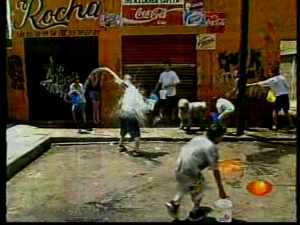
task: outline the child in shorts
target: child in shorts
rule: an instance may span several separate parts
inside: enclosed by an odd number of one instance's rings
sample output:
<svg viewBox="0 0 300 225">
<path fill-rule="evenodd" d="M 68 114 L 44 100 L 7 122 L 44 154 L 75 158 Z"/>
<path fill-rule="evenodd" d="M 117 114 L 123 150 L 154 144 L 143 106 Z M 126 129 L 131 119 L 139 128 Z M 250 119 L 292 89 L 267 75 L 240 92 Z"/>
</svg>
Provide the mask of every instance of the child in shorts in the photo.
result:
<svg viewBox="0 0 300 225">
<path fill-rule="evenodd" d="M 193 209 L 189 212 L 188 220 L 193 221 L 197 221 L 204 218 L 205 214 L 200 208 L 200 204 L 202 200 L 205 189 L 205 179 L 202 172 L 207 167 L 212 170 L 214 176 L 217 184 L 220 198 L 226 198 L 228 197 L 223 187 L 222 181 L 218 167 L 218 160 L 219 156 L 217 146 L 218 143 L 222 141 L 222 137 L 225 132 L 225 128 L 218 124 L 212 124 L 209 128 L 206 135 L 195 137 L 192 140 L 182 147 L 181 151 L 177 160 L 175 171 L 175 176 L 177 183 L 177 192 L 171 201 L 170 201 L 165 204 L 169 213 L 174 219 L 178 219 L 179 213 L 179 209 L 182 199 L 186 194 L 190 195 L 194 205 Z"/>
<path fill-rule="evenodd" d="M 134 155 L 139 155 L 140 138 L 141 134 L 140 129 L 140 125 L 143 124 L 144 118 L 144 114 L 147 107 L 144 100 L 143 96 L 139 92 L 137 88 L 132 84 L 131 80 L 131 76 L 127 74 L 124 78 L 124 83 L 123 87 L 125 88 L 125 92 L 121 101 L 120 120 L 120 135 L 119 148 L 120 152 L 127 150 L 123 143 L 125 137 L 128 133 L 134 141 L 134 149 L 130 152 Z"/>
<path fill-rule="evenodd" d="M 84 96 L 84 92 L 82 83 L 80 83 L 79 76 L 77 76 L 76 75 L 75 80 L 70 86 L 70 91 L 68 92 L 68 96 L 70 97 L 72 105 L 72 116 L 74 121 L 77 125 L 79 129 L 78 131 L 79 133 L 83 133 L 84 131 L 85 130 L 81 129 L 80 124 L 77 119 L 76 114 L 79 111 L 82 117 L 84 125 L 85 124 L 87 123 L 85 110 L 86 100 Z"/>
</svg>

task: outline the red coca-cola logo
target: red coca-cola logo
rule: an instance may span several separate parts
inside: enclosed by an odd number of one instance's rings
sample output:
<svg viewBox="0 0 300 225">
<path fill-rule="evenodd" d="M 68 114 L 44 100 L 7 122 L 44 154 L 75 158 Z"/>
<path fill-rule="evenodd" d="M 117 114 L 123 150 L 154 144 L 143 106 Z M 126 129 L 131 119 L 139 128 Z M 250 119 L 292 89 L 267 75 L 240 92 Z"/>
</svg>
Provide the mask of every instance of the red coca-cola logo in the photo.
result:
<svg viewBox="0 0 300 225">
<path fill-rule="evenodd" d="M 165 19 L 167 17 L 168 9 L 164 8 L 157 7 L 157 8 L 147 10 L 143 10 L 143 8 L 141 7 L 137 9 L 135 13 L 135 19 Z"/>
</svg>

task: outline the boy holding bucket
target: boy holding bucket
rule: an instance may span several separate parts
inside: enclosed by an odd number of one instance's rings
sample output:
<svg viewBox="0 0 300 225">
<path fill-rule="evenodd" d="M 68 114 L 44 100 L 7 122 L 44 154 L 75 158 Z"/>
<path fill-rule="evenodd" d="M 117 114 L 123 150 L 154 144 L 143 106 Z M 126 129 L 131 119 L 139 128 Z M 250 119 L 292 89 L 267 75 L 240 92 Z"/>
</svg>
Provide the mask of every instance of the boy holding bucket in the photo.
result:
<svg viewBox="0 0 300 225">
<path fill-rule="evenodd" d="M 227 198 L 228 197 L 225 192 L 218 167 L 218 151 L 216 145 L 221 141 L 226 129 L 218 124 L 212 124 L 209 128 L 206 135 L 193 138 L 192 140 L 182 147 L 181 151 L 177 160 L 175 175 L 178 187 L 178 191 L 172 200 L 166 203 L 166 205 L 168 212 L 174 219 L 178 219 L 179 206 L 184 195 L 190 194 L 193 202 L 194 206 L 189 215 L 188 220 L 195 221 L 201 220 L 205 216 L 204 212 L 200 210 L 200 205 L 203 195 L 205 180 L 201 172 L 204 169 L 208 167 L 212 170 L 218 187 L 220 199 Z"/>
<path fill-rule="evenodd" d="M 72 116 L 74 121 L 77 125 L 79 128 L 78 132 L 80 133 L 84 133 L 85 132 L 84 130 L 79 127 L 81 127 L 77 119 L 76 114 L 79 111 L 81 115 L 84 124 L 86 124 L 87 123 L 85 110 L 86 100 L 84 96 L 84 89 L 82 84 L 78 75 L 75 75 L 75 77 L 74 82 L 70 85 L 68 94 L 65 96 L 65 100 L 68 102 L 67 100 L 66 100 L 68 96 L 71 100 L 70 101 L 72 104 Z"/>
<path fill-rule="evenodd" d="M 175 71 L 171 70 L 171 62 L 167 59 L 164 63 L 165 70 L 160 74 L 158 82 L 157 82 L 155 87 L 154 92 L 158 92 L 157 91 L 161 85 L 160 96 L 160 102 L 159 113 L 159 117 L 167 117 L 169 116 L 170 121 L 175 120 L 176 120 L 176 110 L 177 102 L 178 102 L 176 89 L 178 84 L 180 83 L 180 80 L 178 76 Z M 163 118 L 158 119 L 159 120 Z"/>
</svg>

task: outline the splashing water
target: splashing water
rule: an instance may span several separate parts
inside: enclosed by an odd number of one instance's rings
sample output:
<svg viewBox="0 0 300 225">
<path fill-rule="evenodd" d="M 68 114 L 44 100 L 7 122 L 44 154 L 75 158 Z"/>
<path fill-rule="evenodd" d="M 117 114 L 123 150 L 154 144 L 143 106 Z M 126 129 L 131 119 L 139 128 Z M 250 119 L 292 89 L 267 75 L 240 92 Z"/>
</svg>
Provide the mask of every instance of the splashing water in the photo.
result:
<svg viewBox="0 0 300 225">
<path fill-rule="evenodd" d="M 95 69 L 94 68 L 93 72 L 100 72 L 105 71 L 109 73 L 109 74 L 113 76 L 115 82 L 120 85 L 126 84 L 127 88 L 126 88 L 124 93 L 120 100 L 121 109 L 120 110 L 123 115 L 128 117 L 132 116 L 136 116 L 141 125 L 144 125 L 145 117 L 145 113 L 151 111 L 152 106 L 146 103 L 143 96 L 135 86 L 131 82 L 127 80 L 125 81 L 120 78 L 114 71 L 107 67 L 99 67 Z M 61 85 L 55 80 L 59 80 L 60 76 L 55 77 L 55 75 L 61 75 L 64 73 L 52 74 L 51 72 L 52 77 L 47 74 L 47 79 L 40 83 L 46 90 L 53 94 L 59 95 L 62 99 L 64 96 L 64 94 L 68 92 L 68 86 L 67 82 L 71 84 L 71 79 L 65 80 Z M 48 70 L 53 69 L 52 67 Z M 50 79 L 55 78 L 57 79 Z"/>
<path fill-rule="evenodd" d="M 115 72 L 110 69 L 106 67 L 100 67 L 94 70 L 97 71 L 106 71 L 111 74 L 114 78 L 116 83 L 120 85 L 124 84 L 127 86 L 123 95 L 121 98 L 119 103 L 121 106 L 120 110 L 122 115 L 126 117 L 136 116 L 140 124 L 140 125 L 144 125 L 145 117 L 145 113 L 150 111 L 153 110 L 153 102 L 152 105 L 148 102 L 144 101 L 144 97 L 143 96 L 136 87 L 132 84 L 130 80 L 125 80 L 127 81 L 122 80 Z"/>
<path fill-rule="evenodd" d="M 64 98 L 65 94 L 68 93 L 69 86 L 72 82 L 74 78 L 74 76 L 66 74 L 65 71 L 64 67 L 59 65 L 55 67 L 53 62 L 51 59 L 50 62 L 48 69 L 47 68 L 46 80 L 41 80 L 40 85 L 44 87 L 51 94 L 59 96 L 60 98 Z M 110 69 L 106 67 L 100 67 L 93 70 L 94 71 L 106 71 L 113 76 L 116 83 L 120 85 L 124 82 L 123 81 L 115 72 Z"/>
<path fill-rule="evenodd" d="M 120 108 L 122 115 L 123 115 L 127 117 L 134 116 L 132 115 L 136 116 L 141 125 L 144 125 L 145 118 L 145 114 L 148 110 L 148 105 L 145 103 L 144 98 L 137 88 L 131 83 L 129 81 L 125 81 L 125 82 L 128 86 L 125 91 L 121 99 L 120 100 L 121 110 Z"/>
<path fill-rule="evenodd" d="M 106 71 L 111 74 L 114 78 L 116 83 L 118 84 L 122 84 L 124 81 L 113 71 L 109 68 L 107 67 L 100 67 L 94 70 L 95 71 Z"/>
</svg>

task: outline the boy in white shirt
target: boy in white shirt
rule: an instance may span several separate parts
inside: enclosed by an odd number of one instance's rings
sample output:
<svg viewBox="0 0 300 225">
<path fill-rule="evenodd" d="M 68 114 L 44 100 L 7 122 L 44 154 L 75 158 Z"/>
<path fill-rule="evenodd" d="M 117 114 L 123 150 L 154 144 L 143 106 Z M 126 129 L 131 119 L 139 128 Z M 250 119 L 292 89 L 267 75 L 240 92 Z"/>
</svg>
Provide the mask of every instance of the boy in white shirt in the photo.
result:
<svg viewBox="0 0 300 225">
<path fill-rule="evenodd" d="M 166 116 L 166 112 L 169 108 L 170 112 L 170 119 L 175 121 L 176 117 L 176 112 L 175 112 L 178 100 L 177 98 L 176 87 L 180 82 L 179 78 L 176 73 L 175 71 L 171 70 L 171 64 L 168 60 L 163 64 L 165 65 L 165 69 L 160 75 L 159 80 L 156 85 L 154 91 L 155 92 L 157 91 L 160 85 L 161 85 L 161 89 L 166 91 L 166 99 L 161 99 L 160 104 L 161 102 L 161 106 L 159 110 L 159 116 L 165 117 Z"/>
<path fill-rule="evenodd" d="M 204 212 L 200 208 L 200 204 L 203 197 L 203 193 L 205 189 L 205 179 L 201 172 L 207 167 L 212 170 L 217 184 L 220 198 L 226 198 L 228 197 L 223 187 L 222 181 L 218 167 L 218 161 L 219 157 L 218 150 L 216 146 L 217 143 L 221 142 L 223 134 L 224 134 L 226 129 L 218 124 L 212 124 L 208 130 L 206 136 L 201 136 L 195 137 L 185 145 L 182 148 L 176 163 L 175 175 L 177 183 L 177 193 L 171 201 L 166 203 L 166 205 L 168 212 L 174 219 L 178 220 L 179 209 L 182 199 L 186 194 L 190 194 L 193 202 L 194 206 L 189 215 L 188 220 L 195 221 L 201 220 L 205 216 Z"/>
<path fill-rule="evenodd" d="M 273 124 L 272 128 L 273 130 L 277 130 L 278 129 L 277 125 L 278 121 L 278 113 L 282 108 L 284 112 L 287 117 L 288 117 L 290 126 L 292 128 L 293 124 L 291 116 L 289 112 L 289 85 L 285 77 L 279 73 L 279 66 L 277 66 L 273 68 L 272 72 L 273 76 L 270 78 L 263 81 L 255 82 L 256 83 L 247 84 L 247 87 L 257 85 L 265 87 L 270 87 L 276 94 L 275 109 L 274 107 L 273 114 Z"/>
<path fill-rule="evenodd" d="M 228 100 L 222 97 L 218 98 L 215 98 L 213 99 L 216 105 L 217 113 L 218 111 L 217 115 L 218 116 L 214 119 L 223 126 L 225 126 L 226 125 L 225 120 L 235 112 L 235 106 Z"/>
</svg>

